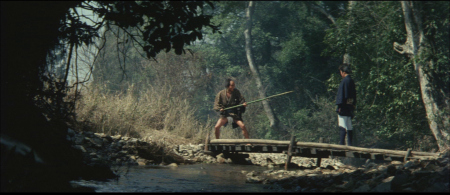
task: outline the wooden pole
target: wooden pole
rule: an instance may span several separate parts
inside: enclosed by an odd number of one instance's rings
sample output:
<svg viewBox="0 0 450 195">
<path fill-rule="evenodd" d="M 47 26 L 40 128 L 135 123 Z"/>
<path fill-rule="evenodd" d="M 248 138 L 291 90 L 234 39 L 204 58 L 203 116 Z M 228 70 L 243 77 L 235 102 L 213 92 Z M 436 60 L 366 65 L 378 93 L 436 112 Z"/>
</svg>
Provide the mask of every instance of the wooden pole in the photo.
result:
<svg viewBox="0 0 450 195">
<path fill-rule="evenodd" d="M 205 143 L 204 151 L 206 151 L 204 152 L 208 151 L 208 146 L 210 142 L 210 138 L 209 131 L 210 133 L 209 129 L 206 134 Z"/>
<path fill-rule="evenodd" d="M 404 158 L 404 161 L 405 163 L 411 154 L 412 148 L 408 148 L 407 151 L 407 152 Z"/>
<path fill-rule="evenodd" d="M 321 158 L 317 158 L 316 165 L 316 167 L 320 167 L 321 165 Z M 323 143 L 323 137 L 320 137 L 319 139 L 319 143 Z"/>
<path fill-rule="evenodd" d="M 285 170 L 287 171 L 292 158 L 292 149 L 294 145 L 295 147 L 295 136 L 292 135 L 291 138 L 290 143 L 289 145 L 287 155 L 286 153 L 287 157 L 286 155 Z"/>
<path fill-rule="evenodd" d="M 284 95 L 290 93 L 294 91 L 289 91 L 287 92 L 282 93 L 275 95 L 274 95 L 264 98 L 248 102 L 247 101 L 247 105 L 253 103 L 265 100 L 271 98 L 278 96 Z M 239 107 L 244 105 L 242 104 L 234 106 L 233 106 L 223 109 L 226 110 Z"/>
</svg>

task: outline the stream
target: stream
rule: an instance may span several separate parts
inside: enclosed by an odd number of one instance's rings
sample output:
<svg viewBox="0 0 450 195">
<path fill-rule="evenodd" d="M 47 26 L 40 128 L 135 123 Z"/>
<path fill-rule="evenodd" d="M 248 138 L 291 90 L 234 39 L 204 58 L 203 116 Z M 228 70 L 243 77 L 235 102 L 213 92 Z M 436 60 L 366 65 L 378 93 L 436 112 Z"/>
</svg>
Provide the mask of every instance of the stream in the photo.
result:
<svg viewBox="0 0 450 195">
<path fill-rule="evenodd" d="M 242 171 L 250 172 L 253 171 L 263 171 L 268 169 L 265 167 L 247 165 L 225 164 L 195 164 L 191 165 L 181 165 L 176 167 L 149 165 L 145 166 L 131 166 L 127 169 L 126 167 L 119 170 L 120 178 L 106 181 L 91 181 L 82 180 L 72 181 L 72 183 L 87 187 L 94 187 L 96 192 L 278 192 L 270 186 L 272 185 L 246 183 L 246 175 Z"/>
</svg>

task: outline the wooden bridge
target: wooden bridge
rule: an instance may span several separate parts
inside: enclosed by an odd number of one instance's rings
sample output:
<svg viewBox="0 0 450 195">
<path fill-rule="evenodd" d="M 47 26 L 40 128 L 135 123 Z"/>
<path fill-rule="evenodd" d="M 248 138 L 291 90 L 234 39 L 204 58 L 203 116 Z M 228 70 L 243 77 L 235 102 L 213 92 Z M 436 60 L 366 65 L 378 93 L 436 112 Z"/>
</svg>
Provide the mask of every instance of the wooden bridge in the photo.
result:
<svg viewBox="0 0 450 195">
<path fill-rule="evenodd" d="M 313 158 L 318 158 L 316 166 L 320 168 L 321 158 L 328 158 L 332 156 L 372 159 L 390 161 L 396 160 L 399 161 L 405 161 L 417 159 L 424 160 L 428 160 L 436 158 L 439 154 L 437 153 L 421 152 L 413 151 L 409 149 L 406 151 L 356 147 L 324 143 L 304 142 L 296 142 L 294 135 L 290 141 L 269 140 L 257 139 L 224 139 L 206 140 L 205 151 L 215 154 L 223 153 L 225 158 L 230 158 L 234 160 L 244 159 L 249 157 L 248 153 L 281 153 L 286 154 L 286 160 L 285 169 L 287 170 L 291 160 L 292 156 L 297 156 Z"/>
</svg>

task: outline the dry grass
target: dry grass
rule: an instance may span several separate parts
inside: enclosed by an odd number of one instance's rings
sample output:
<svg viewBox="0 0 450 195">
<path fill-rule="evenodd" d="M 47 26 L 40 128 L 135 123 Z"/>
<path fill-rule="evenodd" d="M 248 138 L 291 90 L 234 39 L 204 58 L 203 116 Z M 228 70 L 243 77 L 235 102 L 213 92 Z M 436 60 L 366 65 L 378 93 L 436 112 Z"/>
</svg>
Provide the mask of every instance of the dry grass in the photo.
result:
<svg viewBox="0 0 450 195">
<path fill-rule="evenodd" d="M 97 89 L 93 89 L 85 90 L 77 103 L 76 110 L 78 128 L 111 135 L 115 135 L 119 134 L 125 136 L 142 138 L 166 144 L 177 143 L 200 143 L 205 139 L 206 129 L 213 129 L 213 125 L 209 123 L 205 124 L 201 124 L 194 115 L 196 109 L 189 102 L 182 98 L 183 94 L 174 94 L 169 86 L 155 87 L 151 87 L 144 91 L 137 91 L 131 86 L 126 93 L 104 94 Z"/>
</svg>

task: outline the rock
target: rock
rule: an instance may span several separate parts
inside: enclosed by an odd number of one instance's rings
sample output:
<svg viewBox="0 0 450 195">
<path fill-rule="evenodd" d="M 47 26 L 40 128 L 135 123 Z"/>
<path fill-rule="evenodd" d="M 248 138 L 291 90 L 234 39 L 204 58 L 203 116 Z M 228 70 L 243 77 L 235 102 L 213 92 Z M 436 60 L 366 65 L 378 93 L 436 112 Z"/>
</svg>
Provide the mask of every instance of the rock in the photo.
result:
<svg viewBox="0 0 450 195">
<path fill-rule="evenodd" d="M 81 136 L 75 136 L 75 141 L 74 141 L 76 145 L 80 145 L 83 144 L 85 139 L 84 136 L 80 135 Z"/>
<path fill-rule="evenodd" d="M 70 128 L 68 128 L 68 135 L 72 137 L 75 136 L 76 132 Z"/>
<path fill-rule="evenodd" d="M 392 176 L 395 175 L 396 170 L 396 166 L 392 164 L 390 165 L 386 168 L 386 173 L 388 176 Z"/>
<path fill-rule="evenodd" d="M 327 165 L 325 169 L 332 170 L 336 170 L 336 168 L 330 165 Z"/>
<path fill-rule="evenodd" d="M 389 182 L 391 182 L 395 176 L 391 176 L 387 178 L 381 181 L 384 183 Z"/>
<path fill-rule="evenodd" d="M 394 191 L 399 191 L 401 190 L 401 186 L 407 183 L 408 183 L 409 174 L 405 173 L 401 171 L 397 171 L 396 175 L 395 176 L 391 181 L 392 185 L 391 186 L 391 190 Z"/>
<path fill-rule="evenodd" d="M 396 165 L 401 165 L 403 163 L 399 161 L 392 161 L 391 164 Z"/>
<path fill-rule="evenodd" d="M 247 176 L 246 183 L 262 183 L 264 180 L 264 178 L 260 176 L 254 176 L 250 177 L 248 177 Z"/>
<path fill-rule="evenodd" d="M 449 192 L 450 190 L 448 184 L 447 186 L 440 184 L 436 183 L 435 182 L 432 186 L 425 189 L 424 192 Z"/>
<path fill-rule="evenodd" d="M 369 192 L 370 190 L 370 186 L 367 184 L 365 184 L 352 191 L 353 192 Z"/>
<path fill-rule="evenodd" d="M 147 160 L 143 159 L 137 159 L 137 161 L 135 161 L 139 164 L 137 165 L 144 166 L 142 165 L 147 165 Z"/>
<path fill-rule="evenodd" d="M 403 189 L 402 192 L 417 192 L 415 190 L 410 187 Z"/>
<path fill-rule="evenodd" d="M 114 135 L 116 136 L 112 136 L 110 137 L 114 140 L 117 140 L 121 139 L 122 136 L 120 135 Z"/>
<path fill-rule="evenodd" d="M 411 168 L 415 165 L 413 161 L 408 161 L 402 166 L 406 168 Z"/>
<path fill-rule="evenodd" d="M 221 164 L 225 163 L 226 161 L 226 159 L 221 157 L 217 157 L 217 162 Z"/>
<path fill-rule="evenodd" d="M 136 138 L 130 138 L 128 141 L 128 143 L 134 144 L 138 144 L 138 139 Z"/>
<path fill-rule="evenodd" d="M 175 163 L 171 163 L 168 165 L 167 166 L 173 167 L 177 167 L 179 166 Z"/>
<path fill-rule="evenodd" d="M 372 188 L 371 192 L 391 192 L 391 182 L 385 182 L 387 183 L 382 183 L 377 186 L 373 189 Z"/>
<path fill-rule="evenodd" d="M 75 145 L 74 147 L 80 150 L 84 153 L 86 153 L 87 152 L 85 148 L 81 145 Z"/>
<path fill-rule="evenodd" d="M 105 138 L 107 135 L 103 133 L 94 133 L 94 135 L 100 138 Z"/>
<path fill-rule="evenodd" d="M 106 139 L 108 138 L 104 138 L 101 140 L 105 143 L 108 143 L 112 140 Z"/>
</svg>

